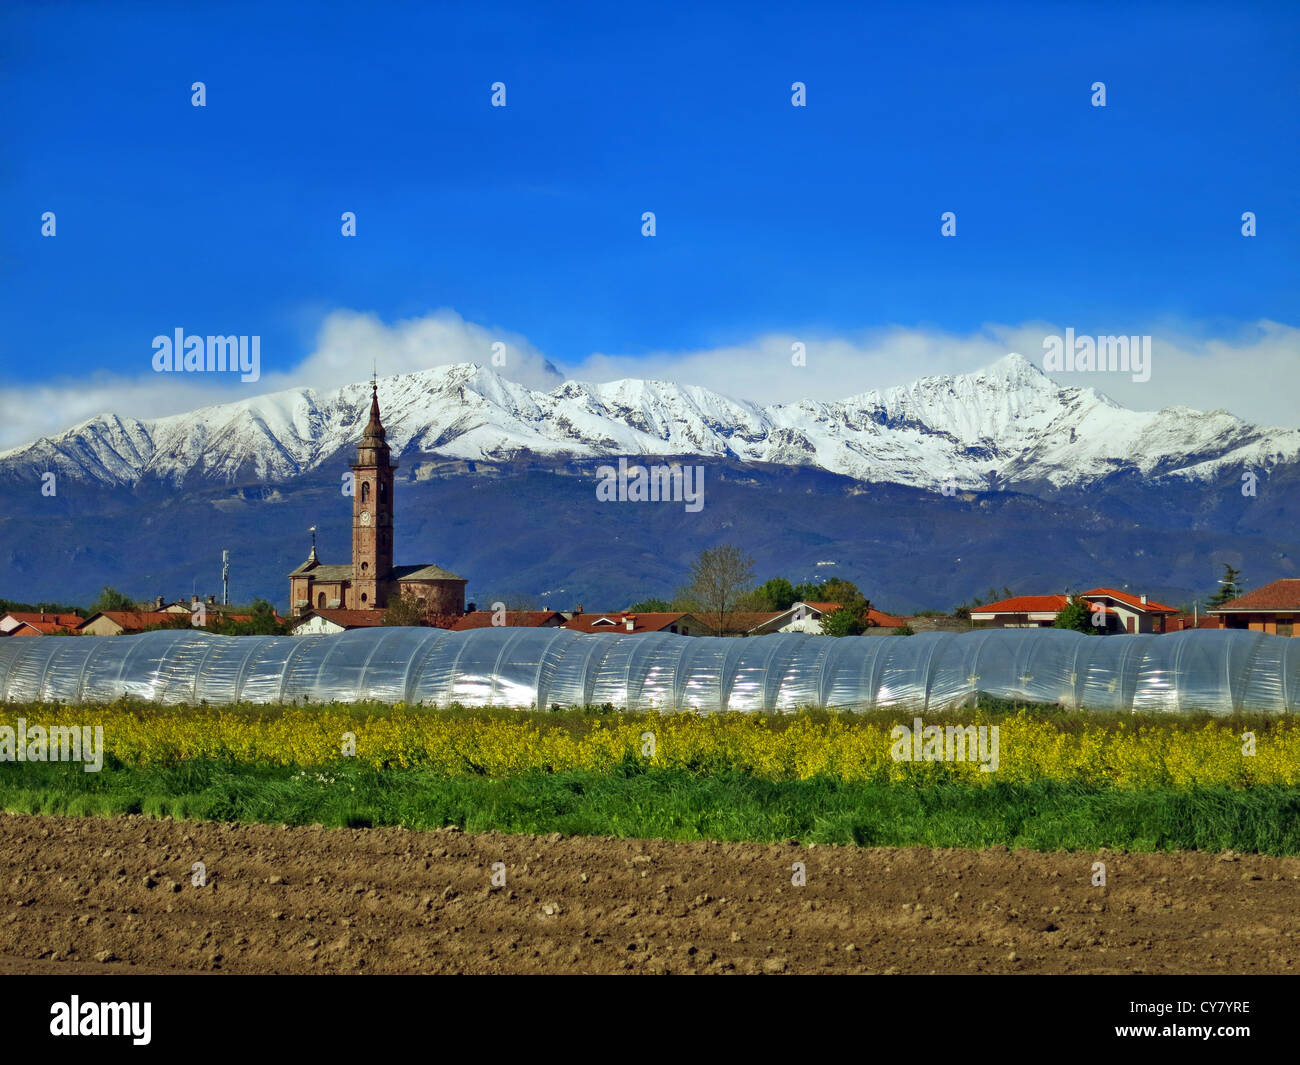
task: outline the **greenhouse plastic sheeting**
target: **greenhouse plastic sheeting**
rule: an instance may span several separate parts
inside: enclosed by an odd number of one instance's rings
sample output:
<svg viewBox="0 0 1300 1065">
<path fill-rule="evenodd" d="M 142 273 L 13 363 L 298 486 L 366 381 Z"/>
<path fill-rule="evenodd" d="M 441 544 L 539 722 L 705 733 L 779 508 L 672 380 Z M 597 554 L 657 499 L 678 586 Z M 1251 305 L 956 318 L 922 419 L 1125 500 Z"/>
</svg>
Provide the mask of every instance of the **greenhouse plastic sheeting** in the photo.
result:
<svg viewBox="0 0 1300 1065">
<path fill-rule="evenodd" d="M 984 630 L 961 634 L 834 638 L 795 633 L 738 639 L 700 638 L 670 634 L 592 635 L 551 628 L 488 628 L 459 633 L 429 628 L 383 627 L 310 637 L 228 637 L 188 630 L 159 631 L 136 636 L 7 638 L 0 640 L 0 701 L 76 704 L 130 697 L 166 703 L 318 703 L 368 700 L 430 705 L 537 707 L 611 704 L 633 710 L 763 711 L 815 707 L 917 711 L 959 707 L 983 696 L 1096 710 L 1230 713 L 1241 709 L 1287 714 L 1300 710 L 1300 641 L 1242 630 L 1194 630 L 1171 635 L 1091 636 L 1064 630 Z"/>
</svg>

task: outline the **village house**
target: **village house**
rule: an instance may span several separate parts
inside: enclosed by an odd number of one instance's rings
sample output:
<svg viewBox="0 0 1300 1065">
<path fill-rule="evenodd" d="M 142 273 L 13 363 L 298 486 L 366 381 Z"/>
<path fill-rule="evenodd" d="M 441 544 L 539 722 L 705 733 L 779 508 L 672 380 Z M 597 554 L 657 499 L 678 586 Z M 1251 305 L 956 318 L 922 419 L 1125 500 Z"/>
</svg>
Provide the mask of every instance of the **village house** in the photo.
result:
<svg viewBox="0 0 1300 1065">
<path fill-rule="evenodd" d="M 763 614 L 747 615 L 745 620 L 751 623 L 744 629 L 745 635 L 761 635 L 771 633 L 803 632 L 818 635 L 823 633 L 822 619 L 826 615 L 842 608 L 839 602 L 797 602 L 785 611 Z M 889 632 L 906 624 L 908 619 L 887 614 L 869 606 L 866 612 L 868 631 Z"/>
<path fill-rule="evenodd" d="M 0 617 L 0 636 L 25 636 L 52 635 L 64 632 L 75 634 L 85 619 L 76 614 L 45 612 L 9 612 Z"/>
<path fill-rule="evenodd" d="M 290 636 L 333 635 L 353 629 L 379 626 L 383 624 L 384 610 L 311 609 L 303 613 L 300 620 L 287 632 Z"/>
<path fill-rule="evenodd" d="M 1179 614 L 1178 608 L 1153 601 L 1145 594 L 1135 595 L 1111 588 L 1098 588 L 1081 594 L 1083 598 L 1101 613 L 1106 623 L 1103 627 L 1107 632 L 1136 633 L 1165 633 L 1168 619 Z"/>
<path fill-rule="evenodd" d="M 111 636 L 138 633 L 152 627 L 163 626 L 180 627 L 186 623 L 184 617 L 174 612 L 156 611 L 121 611 L 113 610 L 96 612 L 86 619 L 79 630 L 80 635 L 99 636 Z"/>
<path fill-rule="evenodd" d="M 211 628 L 225 621 L 245 623 L 254 619 L 251 613 L 223 611 L 219 606 L 204 605 L 204 613 L 196 615 L 191 605 L 182 601 L 159 609 L 126 611 L 113 610 L 96 612 L 86 619 L 76 631 L 78 635 L 102 636 L 129 635 L 160 627 L 181 628 L 189 626 Z M 196 617 L 202 618 L 203 625 L 194 625 Z"/>
<path fill-rule="evenodd" d="M 1209 615 L 1193 613 L 1192 614 L 1180 613 L 1166 619 L 1165 628 L 1165 633 L 1171 633 L 1195 629 L 1218 629 L 1223 627 L 1221 618 Z"/>
<path fill-rule="evenodd" d="M 1162 633 L 1166 631 L 1166 620 L 1179 614 L 1177 609 L 1150 599 L 1146 594 L 1135 595 L 1111 588 L 1096 588 L 1078 595 L 1104 623 L 1097 627 L 1108 633 Z M 1019 596 L 971 608 L 970 619 L 990 627 L 1013 628 L 1053 627 L 1059 613 L 1071 603 L 1073 597 L 1065 594 Z"/>
<path fill-rule="evenodd" d="M 1062 594 L 1018 596 L 971 608 L 970 615 L 972 622 L 983 623 L 991 627 L 1018 628 L 1051 627 L 1059 614 L 1070 602 L 1069 596 Z"/>
<path fill-rule="evenodd" d="M 377 384 L 372 381 L 372 401 L 369 421 L 360 442 L 353 470 L 352 560 L 350 564 L 324 564 L 318 559 L 314 539 L 308 559 L 290 574 L 290 615 L 299 617 L 309 610 L 381 611 L 394 599 L 410 595 L 430 615 L 461 616 L 465 611 L 465 580 L 433 563 L 401 566 L 394 566 L 394 470 L 378 405 Z"/>
<path fill-rule="evenodd" d="M 168 604 L 163 596 L 157 596 L 152 609 L 157 612 L 179 614 L 195 614 L 201 606 L 204 615 L 216 615 L 238 621 L 245 621 L 251 619 L 251 614 L 235 611 L 228 605 L 217 602 L 215 594 L 208 594 L 205 599 L 193 594 L 187 600 L 183 597 Z"/>
<path fill-rule="evenodd" d="M 514 627 L 540 627 L 553 628 L 564 627 L 567 618 L 562 612 L 549 610 L 529 611 L 504 611 L 499 614 L 495 611 L 475 610 L 466 613 L 449 627 L 454 631 L 466 631 L 471 629 L 496 627 L 498 617 L 504 625 Z"/>
<path fill-rule="evenodd" d="M 589 613 L 575 612 L 563 625 L 572 631 L 595 634 L 606 633 L 634 633 L 667 632 L 690 636 L 713 635 L 713 630 L 693 615 L 683 612 L 649 612 L 633 613 L 623 611 L 607 613 Z"/>
<path fill-rule="evenodd" d="M 1300 578 L 1283 578 L 1244 594 L 1207 613 L 1221 620 L 1224 628 L 1246 629 L 1287 637 L 1300 636 Z"/>
</svg>

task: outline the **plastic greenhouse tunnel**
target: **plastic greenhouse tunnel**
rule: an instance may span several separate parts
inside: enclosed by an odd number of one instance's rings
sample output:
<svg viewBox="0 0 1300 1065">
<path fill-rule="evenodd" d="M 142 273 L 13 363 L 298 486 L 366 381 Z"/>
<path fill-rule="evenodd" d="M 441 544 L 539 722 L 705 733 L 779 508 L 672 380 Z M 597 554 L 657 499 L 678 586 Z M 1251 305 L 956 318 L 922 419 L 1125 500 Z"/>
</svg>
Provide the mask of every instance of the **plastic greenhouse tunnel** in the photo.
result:
<svg viewBox="0 0 1300 1065">
<path fill-rule="evenodd" d="M 174 704 L 319 703 L 371 700 L 421 705 L 529 707 L 611 705 L 627 710 L 782 711 L 803 708 L 941 710 L 969 704 L 981 696 L 1099 711 L 1295 713 L 1300 706 L 1300 641 L 1243 630 L 1195 630 L 1169 635 L 1091 636 L 1067 630 L 988 630 L 970 633 L 838 638 L 793 633 L 734 639 L 666 634 L 592 635 L 551 628 L 488 628 L 464 632 L 412 627 L 384 627 L 305 637 L 229 637 L 188 630 L 158 631 L 135 636 L 0 640 L 0 699 L 10 702 L 95 703 L 126 697 Z"/>
</svg>

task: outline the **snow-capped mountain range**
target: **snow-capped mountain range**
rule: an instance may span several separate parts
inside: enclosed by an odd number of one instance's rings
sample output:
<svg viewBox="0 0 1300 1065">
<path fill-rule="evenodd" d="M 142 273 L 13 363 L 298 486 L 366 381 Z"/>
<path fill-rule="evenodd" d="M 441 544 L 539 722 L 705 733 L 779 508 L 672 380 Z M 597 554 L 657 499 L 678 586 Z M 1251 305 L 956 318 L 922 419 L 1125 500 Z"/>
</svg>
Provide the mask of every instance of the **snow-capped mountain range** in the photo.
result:
<svg viewBox="0 0 1300 1065">
<path fill-rule="evenodd" d="M 1060 386 L 1021 355 L 1012 354 L 975 373 L 922 378 L 910 385 L 858 394 L 837 402 L 804 401 L 766 406 L 734 400 L 704 388 L 630 379 L 595 385 L 569 381 L 550 392 L 534 391 L 480 365 L 457 364 L 381 379 L 378 393 L 393 454 L 425 453 L 470 460 L 505 460 L 523 453 L 567 459 L 619 455 L 688 456 L 815 467 L 863 481 L 931 488 L 987 489 L 991 485 L 1073 489 L 1118 473 L 1209 481 L 1229 469 L 1261 471 L 1300 459 L 1300 429 L 1255 427 L 1223 411 L 1203 413 L 1180 407 L 1151 412 L 1127 410 L 1092 388 Z M 197 479 L 217 483 L 282 482 L 314 469 L 356 443 L 368 415 L 370 384 L 363 382 L 326 392 L 298 388 L 152 420 L 103 414 L 59 434 L 0 453 L 0 478 L 9 481 L 48 471 L 105 486 L 131 485 L 148 478 L 177 484 Z"/>
</svg>

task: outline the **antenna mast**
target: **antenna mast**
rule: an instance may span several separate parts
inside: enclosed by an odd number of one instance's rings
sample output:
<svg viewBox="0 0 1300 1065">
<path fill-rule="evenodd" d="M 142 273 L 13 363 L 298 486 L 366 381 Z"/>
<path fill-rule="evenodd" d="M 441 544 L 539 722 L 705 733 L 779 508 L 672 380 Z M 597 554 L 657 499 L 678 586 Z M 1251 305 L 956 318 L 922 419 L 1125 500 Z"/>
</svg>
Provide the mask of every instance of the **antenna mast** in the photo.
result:
<svg viewBox="0 0 1300 1065">
<path fill-rule="evenodd" d="M 223 559 L 222 573 L 223 591 L 223 605 L 229 605 L 229 551 L 224 549 L 222 553 Z"/>
</svg>

